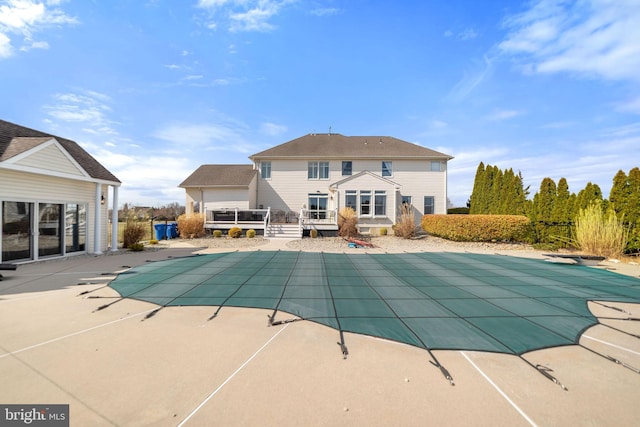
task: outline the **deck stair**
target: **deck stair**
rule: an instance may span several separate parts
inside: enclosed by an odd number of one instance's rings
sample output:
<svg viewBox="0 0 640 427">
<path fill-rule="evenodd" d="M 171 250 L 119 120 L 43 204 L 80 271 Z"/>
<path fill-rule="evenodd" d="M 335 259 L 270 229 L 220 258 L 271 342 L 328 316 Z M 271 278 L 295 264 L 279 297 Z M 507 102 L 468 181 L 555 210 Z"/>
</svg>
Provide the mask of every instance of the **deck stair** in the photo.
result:
<svg viewBox="0 0 640 427">
<path fill-rule="evenodd" d="M 290 224 L 274 223 L 270 223 L 265 231 L 265 238 L 270 238 L 298 239 L 302 237 L 300 228 L 298 224 Z"/>
</svg>

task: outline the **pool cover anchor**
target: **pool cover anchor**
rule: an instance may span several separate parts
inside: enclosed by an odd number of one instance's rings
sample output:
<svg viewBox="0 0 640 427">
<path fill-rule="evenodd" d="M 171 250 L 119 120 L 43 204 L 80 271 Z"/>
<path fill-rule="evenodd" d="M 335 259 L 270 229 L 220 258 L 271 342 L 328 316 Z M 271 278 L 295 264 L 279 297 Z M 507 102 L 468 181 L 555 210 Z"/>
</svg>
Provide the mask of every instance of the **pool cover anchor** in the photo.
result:
<svg viewBox="0 0 640 427">
<path fill-rule="evenodd" d="M 627 315 L 631 315 L 631 313 L 621 308 L 609 305 L 595 301 L 591 301 L 592 303 L 614 310 L 627 314 Z"/>
<path fill-rule="evenodd" d="M 343 359 L 345 359 L 346 360 L 349 353 L 345 343 L 343 331 L 341 330 L 339 331 L 340 337 L 340 341 L 336 343 L 340 346 L 343 357 Z"/>
<path fill-rule="evenodd" d="M 563 390 L 568 391 L 568 388 L 561 383 L 556 377 L 549 373 L 554 371 L 550 368 L 540 364 L 533 365 L 529 362 L 527 361 L 528 364 L 535 367 L 535 369 L 547 378 L 556 384 L 560 386 Z M 525 360 L 526 362 L 526 359 L 522 359 Z"/>
<path fill-rule="evenodd" d="M 275 312 L 273 315 L 267 315 L 268 319 L 268 327 L 281 325 L 295 322 L 305 320 L 304 318 L 300 318 L 300 317 L 296 318 L 292 318 L 276 321 L 274 321 L 275 316 Z"/>
<path fill-rule="evenodd" d="M 146 320 L 156 315 L 164 306 L 162 306 L 146 314 L 143 319 L 140 320 L 142 321 Z"/>
<path fill-rule="evenodd" d="M 636 368 L 629 364 L 613 357 L 608 355 L 603 355 L 603 357 L 604 357 L 611 361 L 628 369 L 638 374 L 640 374 L 640 369 Z"/>
<path fill-rule="evenodd" d="M 451 386 L 455 386 L 455 384 L 454 380 L 451 375 L 445 367 L 439 363 L 435 357 L 434 358 L 435 362 L 432 360 L 430 360 L 430 363 L 439 369 L 445 378 L 449 381 Z"/>
</svg>

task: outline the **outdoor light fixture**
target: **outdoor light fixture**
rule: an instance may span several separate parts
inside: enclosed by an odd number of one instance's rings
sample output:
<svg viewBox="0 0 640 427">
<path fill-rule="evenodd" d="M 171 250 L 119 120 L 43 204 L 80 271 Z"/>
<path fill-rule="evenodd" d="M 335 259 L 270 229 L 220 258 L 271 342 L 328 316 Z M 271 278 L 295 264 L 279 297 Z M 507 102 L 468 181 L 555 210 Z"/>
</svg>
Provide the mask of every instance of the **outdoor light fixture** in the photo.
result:
<svg viewBox="0 0 640 427">
<path fill-rule="evenodd" d="M 104 205 L 105 203 L 105 198 L 104 194 L 101 194 L 101 205 Z"/>
</svg>

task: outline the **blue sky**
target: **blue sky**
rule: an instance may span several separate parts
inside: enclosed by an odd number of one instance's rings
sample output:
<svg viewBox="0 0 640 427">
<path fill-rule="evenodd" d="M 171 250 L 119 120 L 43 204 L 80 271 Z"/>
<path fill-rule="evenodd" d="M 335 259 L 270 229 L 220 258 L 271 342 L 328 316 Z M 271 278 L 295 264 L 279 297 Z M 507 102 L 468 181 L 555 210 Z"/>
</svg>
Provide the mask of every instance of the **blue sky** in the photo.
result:
<svg viewBox="0 0 640 427">
<path fill-rule="evenodd" d="M 173 202 L 184 203 L 184 192 L 176 186 L 201 164 L 249 163 L 247 156 L 311 132 L 334 132 L 346 135 L 389 135 L 455 156 L 449 165 L 449 197 L 455 206 L 463 206 L 470 195 L 478 162 L 521 171 L 533 195 L 544 177 L 567 178 L 571 192 L 578 192 L 590 181 L 599 185 L 607 196 L 616 171 L 640 167 L 640 0 L 431 1 L 337 0 L 81 0 L 0 0 L 0 118 L 77 141 L 122 181 L 119 202 L 158 206 Z"/>
</svg>

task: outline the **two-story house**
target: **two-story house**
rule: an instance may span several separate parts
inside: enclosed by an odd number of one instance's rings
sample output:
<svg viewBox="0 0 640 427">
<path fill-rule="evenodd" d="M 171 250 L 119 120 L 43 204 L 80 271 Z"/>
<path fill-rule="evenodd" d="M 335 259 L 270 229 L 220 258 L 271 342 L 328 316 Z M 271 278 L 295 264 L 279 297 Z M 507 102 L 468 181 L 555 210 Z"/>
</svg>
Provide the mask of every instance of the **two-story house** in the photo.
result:
<svg viewBox="0 0 640 427">
<path fill-rule="evenodd" d="M 337 230 L 337 212 L 344 207 L 351 207 L 357 212 L 359 232 L 367 233 L 382 227 L 389 228 L 398 221 L 402 205 L 413 209 L 417 224 L 423 214 L 446 213 L 447 189 L 447 162 L 453 157 L 418 145 L 387 136 L 346 136 L 338 134 L 309 134 L 250 156 L 253 165 L 202 165 L 179 186 L 186 189 L 187 212 L 193 212 L 196 203 L 200 212 L 207 212 L 207 228 L 228 228 L 229 223 L 247 226 L 249 222 L 263 222 L 266 232 L 270 223 L 294 222 L 299 224 L 301 231 L 315 228 L 328 235 Z"/>
</svg>

